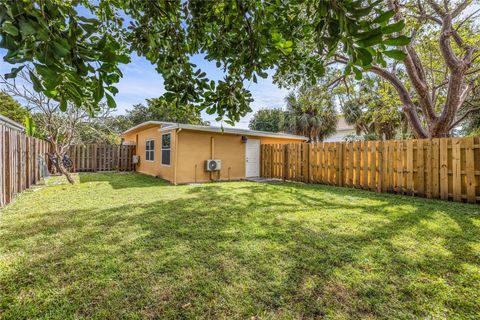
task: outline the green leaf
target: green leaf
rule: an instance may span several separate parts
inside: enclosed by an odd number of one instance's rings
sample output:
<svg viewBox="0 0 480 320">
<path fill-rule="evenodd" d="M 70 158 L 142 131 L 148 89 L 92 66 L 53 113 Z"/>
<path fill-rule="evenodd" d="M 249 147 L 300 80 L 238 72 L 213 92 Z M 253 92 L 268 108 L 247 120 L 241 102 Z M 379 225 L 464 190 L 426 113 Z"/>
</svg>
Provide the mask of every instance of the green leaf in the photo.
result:
<svg viewBox="0 0 480 320">
<path fill-rule="evenodd" d="M 344 75 L 349 75 L 351 72 L 352 66 L 349 62 L 349 64 L 347 64 L 344 70 Z"/>
<path fill-rule="evenodd" d="M 29 75 L 30 79 L 32 82 L 34 90 L 38 92 L 41 91 L 45 90 L 44 89 L 39 78 L 31 71 L 29 71 Z"/>
<path fill-rule="evenodd" d="M 370 65 L 373 60 L 372 54 L 367 50 L 363 48 L 357 47 L 359 48 L 355 48 L 355 52 L 356 51 L 358 56 L 361 61 L 363 66 L 365 66 Z"/>
<path fill-rule="evenodd" d="M 33 136 L 35 132 L 35 124 L 32 116 L 30 115 L 25 117 L 25 132 L 27 136 Z"/>
<path fill-rule="evenodd" d="M 64 98 L 62 98 L 60 102 L 60 105 L 59 106 L 61 111 L 64 112 L 67 110 L 67 100 Z"/>
<path fill-rule="evenodd" d="M 127 64 L 131 62 L 131 60 L 129 56 L 127 55 L 117 55 L 117 61 L 120 63 Z"/>
<path fill-rule="evenodd" d="M 4 32 L 13 36 L 17 36 L 18 35 L 18 31 L 17 27 L 16 27 L 9 21 L 5 21 L 2 25 L 2 29 Z"/>
<path fill-rule="evenodd" d="M 57 54 L 62 57 L 63 57 L 69 53 L 69 48 L 65 45 L 68 45 L 68 43 L 64 43 L 62 44 L 56 41 L 54 41 L 53 44 L 56 55 Z"/>
<path fill-rule="evenodd" d="M 48 97 L 53 99 L 57 96 L 58 92 L 55 90 L 46 90 L 42 92 Z"/>
<path fill-rule="evenodd" d="M 367 7 L 363 8 L 353 11 L 352 14 L 355 17 L 359 18 L 365 16 L 369 14 L 373 8 L 374 7 L 370 5 Z"/>
<path fill-rule="evenodd" d="M 20 24 L 20 30 L 23 36 L 26 36 L 31 35 L 36 33 L 36 29 L 28 22 L 21 21 Z"/>
<path fill-rule="evenodd" d="M 408 45 L 412 39 L 408 37 L 403 35 L 393 38 L 389 38 L 383 41 L 383 44 L 393 46 L 399 46 Z"/>
<path fill-rule="evenodd" d="M 96 89 L 93 94 L 94 102 L 97 103 L 103 98 L 104 92 L 104 88 L 102 82 L 99 81 L 97 84 Z"/>
<path fill-rule="evenodd" d="M 368 30 L 370 31 L 356 33 L 355 36 L 357 39 L 362 40 L 370 38 L 377 35 L 381 35 L 382 33 L 381 28 L 375 28 L 377 29 Z"/>
<path fill-rule="evenodd" d="M 21 66 L 16 68 L 12 68 L 10 73 L 5 74 L 5 79 L 15 78 L 20 71 L 26 66 L 23 65 Z"/>
<path fill-rule="evenodd" d="M 107 100 L 107 104 L 109 108 L 114 109 L 116 108 L 116 103 L 112 96 L 107 93 L 105 93 L 106 98 Z"/>
<path fill-rule="evenodd" d="M 396 60 L 400 60 L 400 61 L 405 59 L 407 55 L 402 51 L 400 50 L 390 50 L 382 52 L 387 56 L 391 58 Z"/>
<path fill-rule="evenodd" d="M 57 75 L 55 71 L 54 71 L 52 67 L 50 67 L 36 63 L 34 65 L 37 72 L 39 74 L 43 77 L 41 78 L 55 78 Z"/>
<path fill-rule="evenodd" d="M 406 21 L 402 20 L 396 23 L 392 24 L 391 24 L 382 28 L 381 30 L 383 34 L 389 34 L 397 32 L 400 32 L 405 26 L 405 22 Z"/>
<path fill-rule="evenodd" d="M 379 34 L 377 34 L 369 38 L 357 41 L 356 43 L 361 47 L 365 48 L 370 47 L 377 44 L 382 43 L 383 38 L 381 33 Z"/>
<path fill-rule="evenodd" d="M 371 22 L 375 23 L 382 23 L 387 21 L 392 17 L 396 14 L 395 13 L 394 10 L 391 10 L 384 12 L 381 14 Z"/>
<path fill-rule="evenodd" d="M 355 79 L 357 80 L 361 80 L 363 77 L 362 73 L 358 68 L 352 67 L 353 70 L 355 74 Z"/>
</svg>

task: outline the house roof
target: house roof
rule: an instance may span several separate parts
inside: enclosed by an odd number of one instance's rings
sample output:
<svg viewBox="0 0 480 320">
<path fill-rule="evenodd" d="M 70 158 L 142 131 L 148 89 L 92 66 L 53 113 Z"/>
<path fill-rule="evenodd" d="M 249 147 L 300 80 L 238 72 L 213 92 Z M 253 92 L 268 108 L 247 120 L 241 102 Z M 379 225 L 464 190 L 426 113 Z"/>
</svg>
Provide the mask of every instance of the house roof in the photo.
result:
<svg viewBox="0 0 480 320">
<path fill-rule="evenodd" d="M 212 126 L 206 126 L 185 124 L 169 122 L 159 121 L 147 121 L 130 128 L 122 133 L 122 135 L 135 132 L 144 129 L 160 126 L 159 131 L 163 131 L 175 129 L 179 128 L 184 129 L 207 132 L 214 132 L 232 134 L 237 134 L 253 136 L 259 136 L 277 138 L 290 139 L 303 140 L 307 140 L 309 139 L 303 136 L 281 133 L 275 133 L 269 132 L 235 128 L 224 128 Z"/>
<path fill-rule="evenodd" d="M 26 128 L 22 125 L 4 116 L 0 115 L 0 125 L 3 125 L 9 128 L 15 129 L 23 132 L 25 129 Z"/>
<path fill-rule="evenodd" d="M 288 139 L 305 140 L 309 140 L 306 137 L 297 135 L 288 134 L 280 133 L 275 133 L 262 131 L 234 128 L 230 128 L 224 127 L 224 128 L 212 126 L 206 126 L 174 123 L 169 124 L 171 125 L 162 126 L 158 131 L 165 131 L 179 128 L 183 129 L 199 131 L 208 132 L 214 132 L 232 134 L 237 134 L 253 136 L 257 136 Z"/>
<path fill-rule="evenodd" d="M 122 135 L 126 135 L 125 134 L 137 131 L 140 129 L 144 129 L 148 127 L 152 127 L 166 125 L 170 125 L 174 124 L 173 122 L 155 121 L 146 121 L 130 128 L 122 133 Z"/>
</svg>

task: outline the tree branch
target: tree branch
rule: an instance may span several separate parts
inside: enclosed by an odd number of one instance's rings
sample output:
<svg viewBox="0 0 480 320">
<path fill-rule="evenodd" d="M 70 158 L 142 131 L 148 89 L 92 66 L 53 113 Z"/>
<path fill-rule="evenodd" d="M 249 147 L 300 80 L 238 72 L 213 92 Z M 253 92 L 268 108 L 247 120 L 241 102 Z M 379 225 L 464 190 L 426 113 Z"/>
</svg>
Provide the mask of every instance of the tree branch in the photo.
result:
<svg viewBox="0 0 480 320">
<path fill-rule="evenodd" d="M 476 111 L 480 111 L 480 107 L 476 107 L 478 108 L 471 109 L 469 110 L 464 114 L 450 126 L 449 130 L 451 130 L 455 128 L 458 125 L 471 113 Z"/>
<path fill-rule="evenodd" d="M 463 12 L 466 8 L 472 1 L 473 0 L 465 0 L 459 4 L 450 14 L 453 19 Z"/>
<path fill-rule="evenodd" d="M 403 110 L 408 118 L 415 134 L 419 138 L 427 138 L 428 136 L 423 127 L 416 111 L 416 107 L 412 100 L 408 91 L 401 81 L 396 75 L 376 66 L 372 66 L 368 71 L 376 74 L 380 76 L 386 80 L 393 85 L 396 90 L 403 105 Z M 338 54 L 334 56 L 337 62 L 344 64 L 348 64 L 348 59 Z"/>
</svg>

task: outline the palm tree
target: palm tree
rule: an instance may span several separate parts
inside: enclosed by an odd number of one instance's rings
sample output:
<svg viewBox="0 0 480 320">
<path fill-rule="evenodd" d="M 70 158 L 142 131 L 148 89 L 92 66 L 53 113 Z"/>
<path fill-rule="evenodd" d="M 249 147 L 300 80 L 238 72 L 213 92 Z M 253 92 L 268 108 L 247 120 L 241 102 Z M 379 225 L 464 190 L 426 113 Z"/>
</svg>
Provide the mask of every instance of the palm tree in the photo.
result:
<svg viewBox="0 0 480 320">
<path fill-rule="evenodd" d="M 335 133 L 338 120 L 336 111 L 331 97 L 325 93 L 323 89 L 319 87 L 313 87 L 309 88 L 301 88 L 297 94 L 291 92 L 285 99 L 287 106 L 287 110 L 285 113 L 285 121 L 283 125 L 283 129 L 288 132 L 309 137 L 310 141 L 317 142 L 322 141 L 331 134 Z"/>
</svg>

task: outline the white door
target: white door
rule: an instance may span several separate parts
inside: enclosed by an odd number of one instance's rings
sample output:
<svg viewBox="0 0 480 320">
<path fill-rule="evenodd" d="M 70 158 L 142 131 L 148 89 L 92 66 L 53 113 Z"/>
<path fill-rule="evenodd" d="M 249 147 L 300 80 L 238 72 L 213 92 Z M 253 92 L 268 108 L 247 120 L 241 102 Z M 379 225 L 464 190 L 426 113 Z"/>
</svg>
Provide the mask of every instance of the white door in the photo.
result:
<svg viewBox="0 0 480 320">
<path fill-rule="evenodd" d="M 260 173 L 260 140 L 256 139 L 248 139 L 246 145 L 246 177 L 259 177 Z"/>
</svg>

